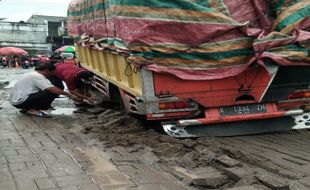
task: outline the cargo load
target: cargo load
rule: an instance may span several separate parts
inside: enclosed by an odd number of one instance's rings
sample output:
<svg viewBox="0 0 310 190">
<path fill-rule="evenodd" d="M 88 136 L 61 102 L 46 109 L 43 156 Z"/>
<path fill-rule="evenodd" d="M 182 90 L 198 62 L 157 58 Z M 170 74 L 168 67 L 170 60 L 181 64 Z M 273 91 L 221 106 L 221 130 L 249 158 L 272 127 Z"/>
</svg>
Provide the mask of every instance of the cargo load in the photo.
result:
<svg viewBox="0 0 310 190">
<path fill-rule="evenodd" d="M 71 2 L 69 7 L 68 14 L 69 19 L 68 23 L 69 33 L 74 36 L 80 36 L 85 35 L 94 37 L 99 48 L 126 54 L 130 62 L 156 72 L 167 72 L 183 79 L 198 80 L 223 78 L 239 74 L 252 64 L 259 64 L 264 65 L 266 59 L 271 59 L 276 63 L 282 65 L 306 65 L 310 64 L 309 52 L 310 0 L 289 0 L 285 1 L 279 0 L 227 0 L 223 1 L 213 0 L 175 0 L 171 1 L 163 0 L 85 0 Z"/>
</svg>

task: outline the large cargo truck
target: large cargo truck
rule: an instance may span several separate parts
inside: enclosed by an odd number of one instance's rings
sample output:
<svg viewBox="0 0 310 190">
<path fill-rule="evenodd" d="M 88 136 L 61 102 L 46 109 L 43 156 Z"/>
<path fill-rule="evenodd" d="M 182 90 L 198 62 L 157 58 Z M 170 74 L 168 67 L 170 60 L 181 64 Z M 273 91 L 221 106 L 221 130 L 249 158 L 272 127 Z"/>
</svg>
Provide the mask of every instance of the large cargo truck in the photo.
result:
<svg viewBox="0 0 310 190">
<path fill-rule="evenodd" d="M 177 137 L 218 136 L 228 136 L 294 129 L 310 128 L 310 61 L 309 45 L 310 35 L 310 1 L 233 1 L 193 1 L 185 0 L 169 1 L 157 0 L 139 1 L 81 0 L 71 2 L 68 12 L 68 23 L 69 33 L 76 38 L 77 55 L 81 66 L 95 73 L 93 86 L 112 101 L 119 101 L 127 112 L 146 116 L 147 120 L 160 120 L 164 129 L 169 135 Z"/>
</svg>

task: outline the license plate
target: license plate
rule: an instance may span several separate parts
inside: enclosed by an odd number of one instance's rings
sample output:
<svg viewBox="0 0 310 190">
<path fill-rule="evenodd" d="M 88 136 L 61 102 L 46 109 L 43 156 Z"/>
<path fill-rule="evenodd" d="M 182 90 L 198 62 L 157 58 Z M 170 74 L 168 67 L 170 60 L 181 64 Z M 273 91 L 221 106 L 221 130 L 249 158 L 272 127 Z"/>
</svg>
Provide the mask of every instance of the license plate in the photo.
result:
<svg viewBox="0 0 310 190">
<path fill-rule="evenodd" d="M 249 105 L 242 105 L 226 107 L 221 107 L 219 108 L 220 114 L 225 116 L 226 115 L 243 115 L 259 113 L 265 113 L 266 111 L 266 106 L 263 104 L 253 104 Z"/>
</svg>

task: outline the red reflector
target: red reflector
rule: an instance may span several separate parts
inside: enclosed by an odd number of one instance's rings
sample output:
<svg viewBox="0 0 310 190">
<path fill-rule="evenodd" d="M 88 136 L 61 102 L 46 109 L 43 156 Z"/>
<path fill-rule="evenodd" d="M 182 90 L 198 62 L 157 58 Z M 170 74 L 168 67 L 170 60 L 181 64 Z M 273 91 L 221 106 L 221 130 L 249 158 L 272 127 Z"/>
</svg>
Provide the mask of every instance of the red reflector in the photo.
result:
<svg viewBox="0 0 310 190">
<path fill-rule="evenodd" d="M 180 109 L 190 107 L 189 103 L 185 101 L 180 101 L 182 102 L 165 102 L 159 103 L 159 108 L 160 110 L 175 109 Z"/>
<path fill-rule="evenodd" d="M 184 108 L 188 107 L 189 104 L 186 102 L 175 102 L 173 105 L 173 106 L 175 109 L 180 108 Z"/>
<path fill-rule="evenodd" d="M 298 92 L 294 92 L 288 95 L 288 99 L 298 99 L 310 97 L 310 91 L 300 91 Z"/>
</svg>

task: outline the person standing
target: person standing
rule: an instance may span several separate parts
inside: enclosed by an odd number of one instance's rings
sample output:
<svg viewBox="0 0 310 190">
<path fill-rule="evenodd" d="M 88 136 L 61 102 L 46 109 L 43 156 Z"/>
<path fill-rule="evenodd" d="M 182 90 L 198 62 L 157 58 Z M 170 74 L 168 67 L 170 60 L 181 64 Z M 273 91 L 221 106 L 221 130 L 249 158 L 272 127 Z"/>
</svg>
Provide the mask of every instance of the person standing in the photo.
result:
<svg viewBox="0 0 310 190">
<path fill-rule="evenodd" d="M 19 66 L 19 57 L 16 55 L 14 55 L 13 58 L 12 67 L 14 67 L 19 68 L 20 64 Z"/>
<path fill-rule="evenodd" d="M 28 114 L 37 116 L 44 117 L 48 116 L 48 114 L 41 110 L 48 110 L 55 98 L 60 95 L 64 95 L 76 101 L 80 101 L 81 99 L 70 93 L 66 92 L 59 88 L 53 85 L 47 78 L 53 74 L 55 70 L 55 65 L 48 63 L 42 64 L 36 66 L 34 72 L 26 75 L 21 78 L 14 86 L 11 91 L 9 100 L 11 104 L 15 107 L 19 109 L 23 112 Z"/>
<path fill-rule="evenodd" d="M 2 63 L 4 67 L 9 67 L 9 65 L 7 55 L 3 55 L 5 56 L 2 56 Z"/>
</svg>

